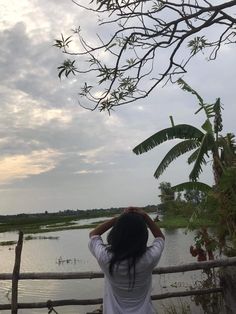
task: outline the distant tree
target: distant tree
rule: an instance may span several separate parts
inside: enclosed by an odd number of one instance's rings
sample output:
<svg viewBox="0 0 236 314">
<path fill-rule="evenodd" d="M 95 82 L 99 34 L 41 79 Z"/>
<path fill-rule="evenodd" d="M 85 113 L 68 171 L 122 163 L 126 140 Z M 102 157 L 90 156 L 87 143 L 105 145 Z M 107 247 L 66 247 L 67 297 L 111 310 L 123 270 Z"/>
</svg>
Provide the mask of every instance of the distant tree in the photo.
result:
<svg viewBox="0 0 236 314">
<path fill-rule="evenodd" d="M 171 187 L 171 184 L 168 182 L 161 182 L 159 186 L 159 188 L 161 192 L 160 197 L 161 203 L 165 203 L 170 202 L 175 200 L 175 194 Z"/>
<path fill-rule="evenodd" d="M 176 197 L 176 201 L 180 201 L 178 202 L 182 201 L 182 196 L 181 192 L 178 192 Z"/>
<path fill-rule="evenodd" d="M 82 33 L 80 26 L 75 27 L 72 35 L 68 37 L 63 36 L 55 41 L 55 46 L 59 48 L 67 55 L 67 59 L 58 67 L 60 79 L 64 74 L 67 78 L 70 74 L 76 75 L 80 78 L 85 73 L 87 78 L 79 93 L 92 103 L 88 108 L 94 111 L 97 107 L 100 111 L 106 110 L 110 111 L 115 107 L 129 103 L 147 96 L 161 83 L 166 83 L 187 72 L 187 66 L 190 60 L 200 52 L 205 53 L 204 60 L 208 55 L 208 60 L 216 59 L 218 52 L 223 45 L 235 44 L 236 8 L 236 0 L 227 1 L 223 0 L 177 0 L 173 1 L 159 0 L 92 0 L 86 8 L 79 2 L 73 1 L 78 7 L 87 10 L 99 19 L 97 24 L 106 31 L 96 36 L 100 43 L 89 42 Z M 70 50 L 70 42 L 77 39 L 78 51 Z"/>
<path fill-rule="evenodd" d="M 185 190 L 184 194 L 183 195 L 186 201 L 191 203 L 197 205 L 201 204 L 206 198 L 206 193 L 204 193 L 198 190 Z"/>
</svg>

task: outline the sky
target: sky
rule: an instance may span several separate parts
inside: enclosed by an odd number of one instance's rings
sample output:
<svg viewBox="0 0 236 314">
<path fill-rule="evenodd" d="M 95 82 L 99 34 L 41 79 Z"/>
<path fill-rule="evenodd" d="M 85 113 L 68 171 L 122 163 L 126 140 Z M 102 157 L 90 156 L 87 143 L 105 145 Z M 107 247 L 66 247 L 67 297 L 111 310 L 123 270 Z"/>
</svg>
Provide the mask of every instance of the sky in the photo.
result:
<svg viewBox="0 0 236 314">
<path fill-rule="evenodd" d="M 173 143 L 165 143 L 143 155 L 137 156 L 132 152 L 133 148 L 146 138 L 159 130 L 170 126 L 169 116 L 173 115 L 175 123 L 186 123 L 201 127 L 204 121 L 204 115 L 193 115 L 198 108 L 196 98 L 182 91 L 177 85 L 170 84 L 158 88 L 147 98 L 128 105 L 117 108 L 110 116 L 106 113 L 92 112 L 78 105 L 79 79 L 59 80 L 56 69 L 66 57 L 52 45 L 62 32 L 65 36 L 80 23 L 86 31 L 88 38 L 93 39 L 97 26 L 86 13 L 69 0 L 0 0 L 0 153 L 0 214 L 11 214 L 66 210 L 136 206 L 143 206 L 159 203 L 159 183 L 166 181 L 174 185 L 188 180 L 189 168 L 185 156 L 174 162 L 158 180 L 153 177 L 156 167 Z M 213 102 L 219 96 L 224 106 L 223 116 L 224 133 L 231 132 L 236 133 L 235 118 L 235 101 L 236 97 L 235 80 L 236 64 L 234 46 L 227 46 L 221 50 L 216 61 L 208 62 L 203 54 L 196 58 L 189 67 L 189 72 L 183 78 L 209 102 Z M 200 179 L 204 182 L 212 184 L 211 163 L 210 160 Z"/>
</svg>

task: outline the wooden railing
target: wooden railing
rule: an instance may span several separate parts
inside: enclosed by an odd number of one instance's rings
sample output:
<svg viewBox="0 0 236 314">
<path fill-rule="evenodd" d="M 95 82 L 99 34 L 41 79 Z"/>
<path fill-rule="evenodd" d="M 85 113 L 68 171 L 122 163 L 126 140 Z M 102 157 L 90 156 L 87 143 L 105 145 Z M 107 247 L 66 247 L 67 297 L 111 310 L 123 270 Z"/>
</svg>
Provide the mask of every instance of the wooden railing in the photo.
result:
<svg viewBox="0 0 236 314">
<path fill-rule="evenodd" d="M 11 314 L 17 314 L 18 309 L 23 309 L 46 308 L 50 310 L 58 306 L 81 305 L 93 305 L 102 304 L 102 298 L 92 299 L 77 299 L 55 300 L 49 300 L 45 302 L 23 303 L 18 303 L 18 280 L 57 280 L 80 279 L 89 279 L 102 278 L 105 276 L 100 272 L 74 272 L 58 273 L 54 272 L 40 273 L 20 273 L 21 254 L 23 242 L 23 233 L 19 231 L 19 237 L 15 252 L 15 265 L 14 263 L 13 273 L 0 273 L 0 280 L 12 280 L 12 295 L 11 304 L 0 304 L 0 310 L 11 310 Z M 218 267 L 236 266 L 236 257 L 230 257 L 232 258 L 193 263 L 176 266 L 162 267 L 155 268 L 152 275 L 161 274 L 184 272 L 199 270 L 205 270 Z M 185 291 L 169 292 L 156 295 L 152 295 L 152 300 L 159 300 L 168 298 L 189 296 L 196 295 L 201 295 L 213 293 L 223 293 L 232 304 L 228 304 L 229 308 L 236 309 L 236 296 L 234 296 L 236 290 L 232 289 L 232 283 L 228 292 L 227 285 L 206 289 Z M 236 287 L 236 282 L 233 282 L 233 287 Z M 55 313 L 58 313 L 54 310 Z"/>
</svg>

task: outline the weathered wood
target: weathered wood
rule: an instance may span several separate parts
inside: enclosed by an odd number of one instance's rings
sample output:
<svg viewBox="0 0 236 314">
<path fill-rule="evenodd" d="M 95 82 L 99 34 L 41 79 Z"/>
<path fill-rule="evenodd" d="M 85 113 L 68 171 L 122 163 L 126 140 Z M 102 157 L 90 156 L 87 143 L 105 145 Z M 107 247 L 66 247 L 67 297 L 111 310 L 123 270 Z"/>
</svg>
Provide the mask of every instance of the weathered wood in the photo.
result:
<svg viewBox="0 0 236 314">
<path fill-rule="evenodd" d="M 195 290 L 185 291 L 171 292 L 155 295 L 152 296 L 152 300 L 158 300 L 175 297 L 183 297 L 193 295 L 201 295 L 213 293 L 221 293 L 223 289 L 219 288 L 214 288 L 210 289 Z M 50 300 L 50 304 L 54 307 L 60 306 L 79 305 L 95 305 L 102 304 L 102 298 L 97 298 L 99 299 L 82 299 L 80 300 L 76 299 L 58 300 L 52 301 L 54 300 Z M 48 302 L 38 302 L 34 303 L 18 303 L 18 307 L 19 309 L 40 308 L 47 308 L 48 306 Z M 11 305 L 9 304 L 3 304 L 1 305 L 0 306 L 0 310 L 6 310 L 10 309 Z"/>
<path fill-rule="evenodd" d="M 229 258 L 214 260 L 202 262 L 197 262 L 186 264 L 176 266 L 160 267 L 154 269 L 153 274 L 162 274 L 169 273 L 186 272 L 195 270 L 206 269 L 228 266 L 236 265 L 236 257 L 233 257 Z"/>
<path fill-rule="evenodd" d="M 32 272 L 28 272 L 26 273 L 22 273 L 19 275 L 19 279 L 22 280 L 57 280 L 78 279 L 88 279 L 103 278 L 104 274 L 101 272 L 41 272 L 43 273 L 37 272 L 39 273 Z M 1 274 L 0 275 L 0 280 L 11 280 L 12 278 L 12 274 L 10 273 L 3 273 Z"/>
<path fill-rule="evenodd" d="M 17 314 L 18 310 L 17 311 L 18 306 L 17 301 L 18 303 L 18 284 L 19 274 L 20 270 L 21 256 L 23 241 L 23 232 L 21 231 L 20 230 L 19 235 L 18 242 L 15 249 L 15 262 L 13 270 L 12 279 L 12 290 L 11 309 L 11 313 L 13 314 Z"/>
<path fill-rule="evenodd" d="M 203 269 L 206 269 L 220 267 L 236 265 L 236 257 L 231 257 L 231 258 L 215 260 L 212 261 L 200 262 L 185 264 L 177 266 L 159 267 L 153 270 L 153 274 L 161 274 L 170 273 L 185 272 Z M 51 272 L 37 273 L 29 272 L 27 273 L 22 273 L 18 276 L 20 280 L 29 280 L 27 279 L 36 280 L 56 280 L 77 279 L 86 279 L 103 278 L 104 276 L 102 272 L 67 272 L 61 273 Z M 12 280 L 12 274 L 8 273 L 2 273 L 0 276 L 0 280 Z"/>
<path fill-rule="evenodd" d="M 215 293 L 222 293 L 222 288 L 220 287 L 216 288 L 205 289 L 195 290 L 183 291 L 173 292 L 169 292 L 157 295 L 155 295 L 151 296 L 151 299 L 154 300 L 159 300 L 168 298 L 181 297 L 196 295 L 201 295 Z"/>
<path fill-rule="evenodd" d="M 228 267 L 224 269 L 221 269 L 220 274 L 220 283 L 222 287 L 223 291 L 223 295 L 225 303 L 226 313 L 229 314 L 235 314 L 236 312 L 236 268 L 235 266 L 233 267 Z"/>
<path fill-rule="evenodd" d="M 93 305 L 102 304 L 103 300 L 102 298 L 97 298 L 99 299 L 83 299 L 79 300 L 75 299 L 59 300 L 51 301 L 51 303 L 53 307 L 60 306 L 79 305 Z M 18 303 L 18 309 L 43 308 L 48 308 L 48 302 L 36 302 L 32 303 Z M 4 304 L 0 305 L 0 310 L 7 310 L 11 309 L 11 304 Z"/>
<path fill-rule="evenodd" d="M 18 244 L 16 248 L 16 256 L 13 274 L 5 273 L 0 275 L 0 280 L 12 280 L 12 304 L 4 304 L 0 305 L 0 310 L 7 310 L 12 309 L 12 314 L 17 314 L 17 309 L 36 308 L 48 308 L 48 302 L 24 303 L 17 303 L 18 280 L 50 280 L 83 279 L 104 278 L 103 273 L 99 272 L 85 272 L 49 273 L 25 273 L 19 274 L 20 268 L 20 262 L 23 239 L 23 234 L 20 232 Z M 178 266 L 161 267 L 157 268 L 153 271 L 153 274 L 159 274 L 190 271 L 218 267 L 223 267 L 232 265 L 236 265 L 236 257 L 224 259 L 211 261 L 186 264 Z M 171 292 L 152 296 L 152 300 L 157 300 L 174 297 L 180 297 L 222 292 L 222 287 L 212 289 Z M 78 300 L 74 299 L 70 300 L 61 300 L 51 301 L 52 307 L 71 305 L 96 305 L 102 303 L 102 298 L 97 299 L 92 299 Z M 231 314 L 235 312 L 228 312 Z"/>
</svg>

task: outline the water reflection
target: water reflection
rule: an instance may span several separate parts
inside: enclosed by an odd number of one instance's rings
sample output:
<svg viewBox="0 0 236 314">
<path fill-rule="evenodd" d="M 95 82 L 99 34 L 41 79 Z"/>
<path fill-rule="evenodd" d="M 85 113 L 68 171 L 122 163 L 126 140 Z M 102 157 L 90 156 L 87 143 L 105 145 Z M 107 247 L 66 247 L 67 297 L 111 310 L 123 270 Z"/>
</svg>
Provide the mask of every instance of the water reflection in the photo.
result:
<svg viewBox="0 0 236 314">
<path fill-rule="evenodd" d="M 21 272 L 67 272 L 100 271 L 95 259 L 91 255 L 87 247 L 89 229 L 81 229 L 77 230 L 70 230 L 47 233 L 42 236 L 47 236 L 60 237 L 55 241 L 35 239 L 29 241 L 24 241 L 22 256 Z M 79 299 L 98 298 L 102 296 L 103 284 L 103 279 L 96 279 L 92 280 L 54 280 L 46 281 L 40 280 L 19 282 L 19 302 L 36 302 L 45 301 L 49 299 Z M 189 254 L 189 248 L 193 241 L 194 234 L 190 233 L 186 234 L 184 229 L 164 231 L 166 238 L 166 246 L 159 265 L 163 266 L 181 264 L 194 261 L 193 257 Z M 156 275 L 153 278 L 153 294 L 163 293 L 169 291 L 183 290 L 195 281 L 201 278 L 200 272 L 188 273 L 184 274 Z M 6 247 L 0 247 L 0 266 L 1 272 L 12 272 L 14 260 L 14 251 L 10 250 Z M 79 313 L 83 314 L 96 308 L 96 306 L 83 306 L 81 307 L 64 307 L 58 308 L 59 314 L 72 314 Z M 11 281 L 2 281 L 0 284 L 0 303 L 8 303 L 9 293 L 11 286 Z M 18 236 L 17 233 L 0 234 L 1 240 L 17 240 Z M 46 309 L 26 311 L 28 310 L 19 311 L 20 314 L 35 313 L 47 313 Z M 166 302 L 159 301 L 155 303 L 159 310 L 158 314 L 164 313 L 162 304 L 166 304 Z M 202 313 L 195 309 L 194 314 Z M 153 239 L 150 234 L 149 244 Z M 11 311 L 4 311 L 3 314 L 7 314 Z"/>
</svg>

